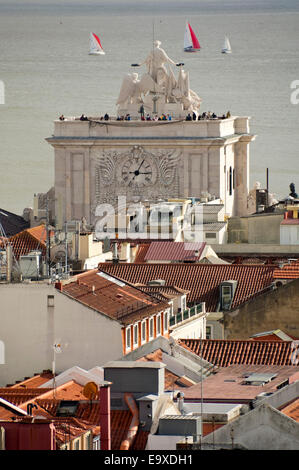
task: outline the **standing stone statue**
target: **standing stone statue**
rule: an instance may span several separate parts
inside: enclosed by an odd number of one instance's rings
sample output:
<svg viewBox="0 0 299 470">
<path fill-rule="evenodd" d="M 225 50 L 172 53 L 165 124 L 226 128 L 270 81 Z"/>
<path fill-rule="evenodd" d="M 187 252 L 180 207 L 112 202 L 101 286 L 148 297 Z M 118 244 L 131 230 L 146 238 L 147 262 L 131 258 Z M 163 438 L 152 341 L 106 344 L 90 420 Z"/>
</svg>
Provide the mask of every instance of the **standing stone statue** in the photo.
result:
<svg viewBox="0 0 299 470">
<path fill-rule="evenodd" d="M 295 191 L 295 187 L 294 183 L 291 183 L 289 187 L 291 192 L 290 193 L 289 195 L 292 197 L 297 199 L 298 198 L 298 194 Z"/>
<path fill-rule="evenodd" d="M 167 64 L 178 65 L 173 60 L 169 58 L 165 51 L 160 47 L 161 43 L 158 39 L 154 43 L 154 47 L 147 57 L 143 63 L 137 64 L 139 66 L 146 65 L 149 74 L 155 82 L 157 82 L 158 72 L 161 69 L 168 76 L 169 74 L 164 64 L 167 63 Z"/>
</svg>

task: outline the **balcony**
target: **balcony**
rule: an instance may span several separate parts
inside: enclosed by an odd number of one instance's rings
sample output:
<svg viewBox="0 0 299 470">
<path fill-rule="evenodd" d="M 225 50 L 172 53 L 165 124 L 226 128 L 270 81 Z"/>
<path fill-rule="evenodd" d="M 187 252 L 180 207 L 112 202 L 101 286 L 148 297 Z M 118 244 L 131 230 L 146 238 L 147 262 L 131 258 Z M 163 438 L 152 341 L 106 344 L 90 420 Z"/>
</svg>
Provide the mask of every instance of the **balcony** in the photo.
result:
<svg viewBox="0 0 299 470">
<path fill-rule="evenodd" d="M 182 312 L 182 311 L 177 312 L 177 313 L 170 317 L 169 324 L 170 328 L 177 326 L 188 320 L 192 319 L 193 317 L 200 316 L 201 314 L 205 312 L 205 307 L 203 302 L 192 307 L 188 308 Z"/>
</svg>

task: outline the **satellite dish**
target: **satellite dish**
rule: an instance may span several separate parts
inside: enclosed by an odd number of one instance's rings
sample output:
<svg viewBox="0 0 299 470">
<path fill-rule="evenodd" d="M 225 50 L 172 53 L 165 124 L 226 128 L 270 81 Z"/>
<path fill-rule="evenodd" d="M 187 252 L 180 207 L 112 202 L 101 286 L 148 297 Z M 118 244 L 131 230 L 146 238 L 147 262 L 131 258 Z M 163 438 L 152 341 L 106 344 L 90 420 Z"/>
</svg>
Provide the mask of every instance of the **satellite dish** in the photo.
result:
<svg viewBox="0 0 299 470">
<path fill-rule="evenodd" d="M 94 382 L 89 382 L 87 383 L 86 383 L 83 389 L 83 394 L 87 399 L 91 400 L 96 398 L 97 397 L 98 389 L 98 385 Z"/>
</svg>

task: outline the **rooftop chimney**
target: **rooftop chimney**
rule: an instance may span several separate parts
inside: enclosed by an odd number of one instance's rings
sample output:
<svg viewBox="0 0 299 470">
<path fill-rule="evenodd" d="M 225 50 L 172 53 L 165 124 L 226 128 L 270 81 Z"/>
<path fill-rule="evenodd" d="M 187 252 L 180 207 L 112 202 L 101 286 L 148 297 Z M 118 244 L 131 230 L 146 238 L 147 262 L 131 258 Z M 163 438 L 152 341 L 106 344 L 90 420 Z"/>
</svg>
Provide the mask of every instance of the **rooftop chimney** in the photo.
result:
<svg viewBox="0 0 299 470">
<path fill-rule="evenodd" d="M 178 392 L 177 395 L 177 403 L 179 411 L 183 414 L 184 402 L 184 393 L 182 392 Z"/>
<path fill-rule="evenodd" d="M 100 386 L 99 396 L 100 404 L 100 422 L 101 432 L 100 436 L 101 446 L 101 450 L 111 450 L 111 429 L 110 396 L 110 385 Z"/>
</svg>

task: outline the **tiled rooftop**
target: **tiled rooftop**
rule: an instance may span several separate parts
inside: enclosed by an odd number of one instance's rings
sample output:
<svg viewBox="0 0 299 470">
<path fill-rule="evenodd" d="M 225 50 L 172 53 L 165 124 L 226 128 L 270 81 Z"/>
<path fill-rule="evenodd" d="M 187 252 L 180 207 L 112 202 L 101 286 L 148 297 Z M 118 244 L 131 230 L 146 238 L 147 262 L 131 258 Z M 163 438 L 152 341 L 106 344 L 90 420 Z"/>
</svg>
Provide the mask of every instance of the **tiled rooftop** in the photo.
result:
<svg viewBox="0 0 299 470">
<path fill-rule="evenodd" d="M 138 247 L 134 262 L 137 263 L 143 263 L 145 259 L 146 254 L 150 246 L 150 244 L 148 243 L 141 243 Z"/>
<path fill-rule="evenodd" d="M 152 295 L 150 295 L 135 287 L 111 277 L 103 276 L 96 270 L 77 276 L 77 280 L 63 285 L 62 292 L 91 308 L 125 324 L 128 324 L 135 320 L 140 319 L 162 309 L 163 306 L 168 307 L 168 303 L 160 300 Z"/>
<path fill-rule="evenodd" d="M 51 389 L 45 389 L 35 388 L 29 389 L 31 388 L 11 388 L 13 387 L 8 388 L 2 387 L 4 388 L 0 388 L 0 398 L 2 398 L 17 406 L 27 402 L 41 395 L 42 391 L 46 392 Z"/>
<path fill-rule="evenodd" d="M 299 339 L 299 338 L 295 337 L 291 335 L 287 334 L 279 329 L 278 329 L 270 331 L 264 332 L 263 332 L 253 335 L 252 335 L 250 339 L 258 341 L 291 341 Z"/>
<path fill-rule="evenodd" d="M 144 263 L 140 264 L 130 263 L 120 263 L 116 264 L 108 263 L 99 263 L 99 269 L 126 281 L 133 284 L 141 283 L 146 284 L 152 280 L 161 279 L 165 280 L 167 285 L 175 286 L 190 291 L 188 298 L 188 304 L 206 302 L 206 311 L 216 311 L 219 298 L 219 286 L 221 282 L 229 280 L 237 280 L 238 283 L 232 305 L 232 309 L 254 297 L 261 291 L 270 286 L 273 280 L 273 266 L 237 265 L 191 264 L 186 263 L 170 264 L 155 263 L 153 264 Z"/>
<path fill-rule="evenodd" d="M 164 242 L 152 242 L 149 247 L 144 257 L 145 261 L 153 260 L 158 261 L 194 261 L 199 260 L 206 245 L 206 243 L 178 242 L 172 242 L 166 241 Z"/>
<path fill-rule="evenodd" d="M 220 367 L 226 367 L 233 364 L 268 365 L 286 365 L 291 366 L 294 355 L 292 341 L 284 341 L 232 340 L 219 340 L 205 339 L 201 341 L 198 339 L 182 339 L 177 342 L 199 356 L 202 355 L 203 358 L 209 362 Z M 299 344 L 297 348 L 299 352 Z"/>
<path fill-rule="evenodd" d="M 29 403 L 37 404 L 37 409 L 33 407 L 32 412 L 33 416 L 43 417 L 54 423 L 56 432 L 56 440 L 59 445 L 84 433 L 88 430 L 92 430 L 93 434 L 100 434 L 100 401 L 87 401 L 83 393 L 83 386 L 73 381 L 67 383 L 56 388 L 55 395 L 53 389 L 38 388 L 32 389 L 7 387 L 0 389 L 0 398 L 2 397 L 11 403 L 26 411 Z M 122 441 L 126 438 L 132 418 L 132 413 L 128 410 L 111 410 L 111 450 L 119 450 Z M 61 400 L 69 400 L 79 402 L 74 416 L 66 417 L 62 417 L 56 416 Z M 15 412 L 4 407 L 0 403 L 0 420 L 9 420 L 12 418 L 25 422 L 29 419 L 32 421 L 32 418 L 17 416 Z M 136 449 L 141 450 L 145 448 L 148 433 L 141 432 L 137 434 L 134 444 Z"/>
<path fill-rule="evenodd" d="M 43 371 L 42 373 L 36 374 L 32 377 L 28 378 L 26 378 L 22 381 L 19 381 L 12 385 L 11 384 L 11 388 L 21 388 L 19 387 L 28 388 L 36 388 L 47 382 L 53 378 L 53 375 L 51 371 Z"/>
<path fill-rule="evenodd" d="M 279 267 L 274 270 L 273 275 L 274 279 L 295 279 L 299 278 L 299 260 L 298 260 L 287 263 L 282 267 Z"/>
<path fill-rule="evenodd" d="M 280 409 L 280 411 L 296 421 L 299 422 L 299 398 L 298 398 L 283 408 Z"/>
<path fill-rule="evenodd" d="M 184 295 L 189 293 L 189 291 L 178 288 L 174 286 L 163 286 L 151 285 L 147 286 L 143 285 L 138 285 L 138 288 L 147 293 L 157 295 L 159 294 L 169 299 Z"/>
<path fill-rule="evenodd" d="M 204 402 L 213 402 L 248 403 L 257 397 L 261 393 L 265 392 L 270 393 L 276 392 L 279 386 L 287 381 L 291 383 L 299 378 L 298 371 L 296 374 L 294 366 L 268 366 L 246 365 L 231 365 L 229 367 L 218 369 L 217 373 L 209 376 L 205 379 L 202 385 L 203 399 Z M 273 379 L 263 385 L 248 385 L 244 384 L 247 377 L 252 373 L 257 374 L 268 374 L 273 375 Z M 201 383 L 182 389 L 186 401 L 201 401 Z"/>
<path fill-rule="evenodd" d="M 9 238 L 9 242 L 11 243 L 14 255 L 18 260 L 20 256 L 25 255 L 32 251 L 41 251 L 44 256 L 46 252 L 46 229 L 45 225 L 41 225 L 36 227 L 24 230 Z"/>
</svg>

